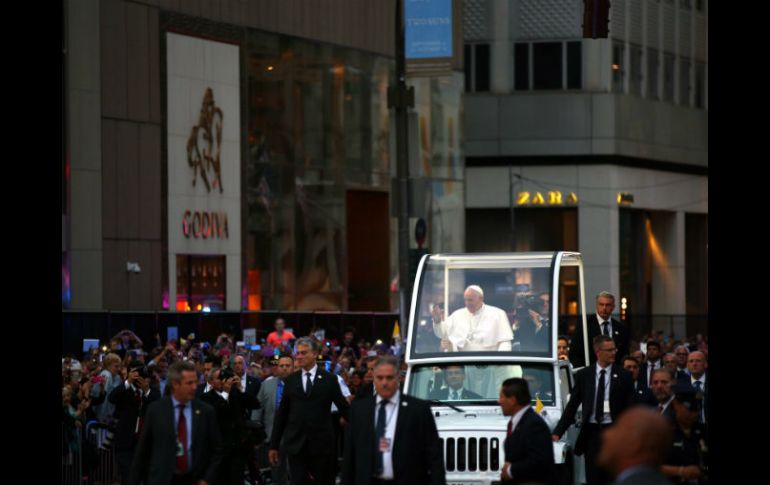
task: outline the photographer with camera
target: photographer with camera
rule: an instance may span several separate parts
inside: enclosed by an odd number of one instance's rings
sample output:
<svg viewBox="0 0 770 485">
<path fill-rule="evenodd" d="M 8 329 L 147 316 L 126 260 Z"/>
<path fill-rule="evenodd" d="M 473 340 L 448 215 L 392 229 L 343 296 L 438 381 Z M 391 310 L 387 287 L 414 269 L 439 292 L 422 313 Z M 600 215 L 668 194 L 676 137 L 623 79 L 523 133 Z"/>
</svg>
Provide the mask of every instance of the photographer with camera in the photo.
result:
<svg viewBox="0 0 770 485">
<path fill-rule="evenodd" d="M 236 383 L 238 390 L 242 392 L 242 402 L 243 426 L 250 429 L 250 438 L 247 444 L 243 448 L 244 460 L 248 466 L 251 479 L 253 483 L 257 481 L 258 471 L 254 447 L 260 445 L 265 438 L 264 427 L 251 419 L 251 411 L 257 409 L 261 406 L 257 397 L 261 384 L 260 380 L 250 375 L 246 372 L 246 364 L 244 356 L 237 354 L 233 360 L 233 365 L 232 370 L 238 379 Z M 223 373 L 229 372 L 229 367 L 224 367 Z"/>
<path fill-rule="evenodd" d="M 544 300 L 538 296 L 530 295 L 524 295 L 519 300 L 516 311 L 516 316 L 517 328 L 514 338 L 514 342 L 520 342 L 519 350 L 527 352 L 543 352 L 547 351 L 550 334 L 549 328 L 546 324 L 546 308 Z"/>
<path fill-rule="evenodd" d="M 215 410 L 221 434 L 224 455 L 219 471 L 220 478 L 218 482 L 223 484 L 242 485 L 245 462 L 244 449 L 250 448 L 249 444 L 250 432 L 244 423 L 245 408 L 244 395 L 239 386 L 239 379 L 229 366 L 221 369 L 213 368 L 207 375 L 209 390 L 202 395 L 201 399 L 212 406 Z"/>
<path fill-rule="evenodd" d="M 343 342 L 340 344 L 339 355 L 349 357 L 352 362 L 356 361 L 360 359 L 360 350 L 355 342 L 355 336 L 354 329 L 350 328 L 347 328 L 344 334 Z M 349 367 L 345 369 L 348 370 Z"/>
<path fill-rule="evenodd" d="M 122 481 L 128 482 L 129 471 L 143 422 L 144 412 L 148 404 L 160 398 L 160 392 L 156 387 L 151 386 L 152 372 L 146 368 L 142 362 L 134 361 L 129 365 L 124 383 L 111 390 L 107 400 L 115 406 L 115 423 L 112 444 L 115 450 L 115 457 L 119 472 Z"/>
</svg>

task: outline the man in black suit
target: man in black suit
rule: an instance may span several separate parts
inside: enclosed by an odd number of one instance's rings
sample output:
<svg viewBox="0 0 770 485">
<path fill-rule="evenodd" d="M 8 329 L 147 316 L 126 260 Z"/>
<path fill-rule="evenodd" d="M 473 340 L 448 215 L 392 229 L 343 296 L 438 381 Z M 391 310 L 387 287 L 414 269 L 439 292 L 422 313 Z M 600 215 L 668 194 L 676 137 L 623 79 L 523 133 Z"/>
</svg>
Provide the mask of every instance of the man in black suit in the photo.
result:
<svg viewBox="0 0 770 485">
<path fill-rule="evenodd" d="M 664 366 L 661 357 L 661 349 L 660 344 L 657 340 L 651 339 L 646 342 L 646 361 L 641 366 L 639 379 L 642 384 L 650 388 L 652 384 L 651 376 L 651 372 Z"/>
<path fill-rule="evenodd" d="M 623 356 L 629 353 L 629 345 L 630 335 L 626 326 L 618 320 L 610 318 L 615 306 L 615 296 L 606 291 L 601 291 L 596 298 L 596 313 L 587 317 L 588 341 L 590 347 L 596 335 L 607 335 L 611 336 L 618 350 L 618 355 Z M 582 324 L 579 324 L 571 342 L 569 359 L 575 368 L 586 366 L 584 353 L 583 332 Z M 589 348 L 590 365 L 596 363 L 596 358 Z"/>
<path fill-rule="evenodd" d="M 644 404 L 655 407 L 658 403 L 651 389 L 648 387 L 641 384 L 638 379 L 640 367 L 638 361 L 629 354 L 622 359 L 623 368 L 628 371 L 632 375 L 634 390 L 634 397 L 633 402 L 636 404 Z"/>
<path fill-rule="evenodd" d="M 620 414 L 633 402 L 633 384 L 631 374 L 619 365 L 614 364 L 617 348 L 612 338 L 605 335 L 597 335 L 593 341 L 593 348 L 597 358 L 596 363 L 582 369 L 576 373 L 574 386 L 564 412 L 552 435 L 553 440 L 557 441 L 574 422 L 577 409 L 582 403 L 582 422 L 575 447 L 575 455 L 585 454 L 586 477 L 588 485 L 607 483 L 608 477 L 597 466 L 597 457 L 601 444 L 601 431 L 615 422 Z"/>
<path fill-rule="evenodd" d="M 394 356 L 382 356 L 377 360 L 374 370 L 374 383 L 376 395 L 358 399 L 353 402 L 348 426 L 346 431 L 342 481 L 343 485 L 383 485 L 389 483 L 396 485 L 418 484 L 423 485 L 444 485 L 446 481 L 442 451 L 436 426 L 429 404 L 425 401 L 403 394 L 399 390 L 399 362 Z"/>
<path fill-rule="evenodd" d="M 260 408 L 259 400 L 257 396 L 261 385 L 261 381 L 247 372 L 247 366 L 243 355 L 236 355 L 233 360 L 233 364 L 232 368 L 236 377 L 238 378 L 236 384 L 241 392 L 240 400 L 242 404 L 244 426 L 248 426 L 252 431 L 249 436 L 249 440 L 240 448 L 240 452 L 243 453 L 243 460 L 248 467 L 252 485 L 258 482 L 259 471 L 256 459 L 257 455 L 254 447 L 260 445 L 264 435 L 263 427 L 257 425 L 257 423 L 251 420 L 251 411 Z"/>
<path fill-rule="evenodd" d="M 554 470 L 554 459 L 553 446 L 548 425 L 531 407 L 531 397 L 526 380 L 521 378 L 509 378 L 504 381 L 500 391 L 499 402 L 504 416 L 510 416 L 507 437 L 504 442 L 505 462 L 501 470 L 501 480 L 506 483 L 514 484 L 521 483 L 535 484 L 539 483 L 546 484 L 552 482 Z"/>
<path fill-rule="evenodd" d="M 209 374 L 213 368 L 221 366 L 220 365 L 221 360 L 215 356 L 207 356 L 204 361 L 203 366 L 203 381 L 198 384 L 196 391 L 195 398 L 201 398 L 204 393 L 211 390 L 211 386 L 208 381 Z"/>
<path fill-rule="evenodd" d="M 687 366 L 689 375 L 678 382 L 681 384 L 686 384 L 692 387 L 695 392 L 702 395 L 702 401 L 701 412 L 699 416 L 699 421 L 708 425 L 708 397 L 707 362 L 705 354 L 700 351 L 693 351 L 688 355 Z"/>
<path fill-rule="evenodd" d="M 373 382 L 373 372 L 374 366 L 378 358 L 376 355 L 370 355 L 365 358 L 366 372 L 363 381 L 356 394 L 354 399 L 359 399 L 373 396 L 375 392 Z"/>
<path fill-rule="evenodd" d="M 302 484 L 331 485 L 335 483 L 334 468 L 336 457 L 336 449 L 332 445 L 334 438 L 331 419 L 331 407 L 332 401 L 336 405 L 342 417 L 347 417 L 349 406 L 348 402 L 343 396 L 336 376 L 317 366 L 316 359 L 320 351 L 320 347 L 317 341 L 309 337 L 301 337 L 296 342 L 296 365 L 300 370 L 291 374 L 286 378 L 280 405 L 276 413 L 270 442 L 269 459 L 271 465 L 277 466 L 279 462 L 279 448 L 288 455 L 288 461 L 292 484 L 298 485 Z"/>
<path fill-rule="evenodd" d="M 244 422 L 244 409 L 243 394 L 236 384 L 237 376 L 230 377 L 223 381 L 221 377 L 221 368 L 212 368 L 207 376 L 210 389 L 204 393 L 201 399 L 215 409 L 221 435 L 224 455 L 220 468 L 218 484 L 243 485 L 243 474 L 245 466 L 243 449 L 248 446 L 249 431 Z"/>
<path fill-rule="evenodd" d="M 613 485 L 659 485 L 669 483 L 659 470 L 671 446 L 672 438 L 671 426 L 653 410 L 638 406 L 628 410 L 619 417 L 615 425 L 605 430 L 602 438 L 603 444 L 599 457 L 599 464 L 613 474 L 617 478 Z"/>
<path fill-rule="evenodd" d="M 463 366 L 455 365 L 446 366 L 443 370 L 448 387 L 434 390 L 428 395 L 429 399 L 442 400 L 473 400 L 484 399 L 479 394 L 464 388 L 465 372 Z"/>
<path fill-rule="evenodd" d="M 147 485 L 201 485 L 214 483 L 222 457 L 222 444 L 215 411 L 211 406 L 194 398 L 197 382 L 195 365 L 187 361 L 178 361 L 170 366 L 168 376 L 169 394 L 148 406 L 143 429 L 132 464 L 129 484 L 137 485 L 142 481 Z"/>
<path fill-rule="evenodd" d="M 126 380 L 111 391 L 107 399 L 115 405 L 116 429 L 113 443 L 120 476 L 123 481 L 128 482 L 129 472 L 137 442 L 137 438 L 141 432 L 144 415 L 147 406 L 154 401 L 160 399 L 160 393 L 158 387 L 151 387 L 151 373 L 145 370 L 143 362 L 135 361 L 130 364 Z"/>
<path fill-rule="evenodd" d="M 668 368 L 662 368 L 652 371 L 651 382 L 651 390 L 657 401 L 657 409 L 658 413 L 667 419 L 672 426 L 675 424 L 676 416 L 672 403 L 674 396 L 674 384 L 673 375 Z"/>
</svg>

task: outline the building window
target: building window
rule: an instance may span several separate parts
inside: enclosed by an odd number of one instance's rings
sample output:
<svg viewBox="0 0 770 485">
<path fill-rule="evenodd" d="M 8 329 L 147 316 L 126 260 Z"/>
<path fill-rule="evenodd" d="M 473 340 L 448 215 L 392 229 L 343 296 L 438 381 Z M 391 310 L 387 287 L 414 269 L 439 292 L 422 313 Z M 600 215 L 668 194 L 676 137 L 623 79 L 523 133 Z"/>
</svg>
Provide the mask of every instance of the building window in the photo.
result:
<svg viewBox="0 0 770 485">
<path fill-rule="evenodd" d="M 691 0 L 680 0 L 680 7 L 685 10 L 691 10 L 692 8 L 692 4 Z"/>
<path fill-rule="evenodd" d="M 466 92 L 484 92 L 489 91 L 490 83 L 490 46 L 486 43 L 478 44 L 465 44 L 464 51 L 465 88 Z"/>
<path fill-rule="evenodd" d="M 673 54 L 664 54 L 663 71 L 663 101 L 669 102 L 673 102 L 674 96 L 674 64 L 675 58 Z"/>
<path fill-rule="evenodd" d="M 695 93 L 695 107 L 701 109 L 705 108 L 705 101 L 706 97 L 705 92 L 705 82 L 706 78 L 705 73 L 705 64 L 701 62 L 697 62 L 695 65 L 695 87 L 694 85 Z"/>
<path fill-rule="evenodd" d="M 648 99 L 659 100 L 660 96 L 658 90 L 659 60 L 659 51 L 655 49 L 648 49 L 646 53 L 647 55 L 647 94 L 646 96 Z"/>
<path fill-rule="evenodd" d="M 530 85 L 529 80 L 529 51 L 530 43 L 516 43 L 514 47 L 514 90 L 529 90 Z"/>
<path fill-rule="evenodd" d="M 617 93 L 624 93 L 623 84 L 623 79 L 625 74 L 624 63 L 624 49 L 622 43 L 617 42 L 613 44 L 612 65 L 612 92 Z"/>
<path fill-rule="evenodd" d="M 691 63 L 689 59 L 683 58 L 680 60 L 679 83 L 679 104 L 683 106 L 690 106 L 690 94 L 691 90 L 690 79 L 690 75 Z"/>
<path fill-rule="evenodd" d="M 472 44 L 464 44 L 464 74 L 465 92 L 471 92 L 472 82 Z"/>
<path fill-rule="evenodd" d="M 629 93 L 634 95 L 641 96 L 642 92 L 642 83 L 643 79 L 642 72 L 642 47 L 635 45 L 630 45 L 630 68 L 629 89 Z"/>
<path fill-rule="evenodd" d="M 565 42 L 515 43 L 514 48 L 514 90 L 543 90 L 582 89 L 582 45 L 580 41 Z"/>
<path fill-rule="evenodd" d="M 582 89 L 582 43 L 578 41 L 576 42 L 567 42 L 567 89 Z"/>
<path fill-rule="evenodd" d="M 704 1 L 702 0 L 696 0 L 695 5 L 696 3 L 696 10 L 699 12 L 703 12 L 704 10 Z"/>
<path fill-rule="evenodd" d="M 533 44 L 533 90 L 562 89 L 562 42 L 545 42 Z"/>
</svg>

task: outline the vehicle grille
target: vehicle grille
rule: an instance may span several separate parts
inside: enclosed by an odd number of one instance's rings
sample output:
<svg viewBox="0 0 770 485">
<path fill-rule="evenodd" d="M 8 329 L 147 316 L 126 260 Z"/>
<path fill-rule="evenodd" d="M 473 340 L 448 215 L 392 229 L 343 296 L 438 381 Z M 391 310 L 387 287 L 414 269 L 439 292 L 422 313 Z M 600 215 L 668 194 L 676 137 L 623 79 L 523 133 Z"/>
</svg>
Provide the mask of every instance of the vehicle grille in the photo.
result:
<svg viewBox="0 0 770 485">
<path fill-rule="evenodd" d="M 497 471 L 500 467 L 500 443 L 498 438 L 469 438 L 460 437 L 456 438 L 441 438 L 440 440 L 444 454 L 446 470 L 450 472 L 457 471 L 461 472 L 466 471 Z"/>
</svg>

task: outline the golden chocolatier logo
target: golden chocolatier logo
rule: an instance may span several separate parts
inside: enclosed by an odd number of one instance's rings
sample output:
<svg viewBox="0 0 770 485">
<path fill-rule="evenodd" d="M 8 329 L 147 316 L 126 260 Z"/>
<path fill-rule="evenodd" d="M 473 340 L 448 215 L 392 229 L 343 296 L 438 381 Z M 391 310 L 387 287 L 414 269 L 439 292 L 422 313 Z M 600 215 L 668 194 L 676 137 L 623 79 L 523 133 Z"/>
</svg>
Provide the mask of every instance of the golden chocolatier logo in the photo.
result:
<svg viewBox="0 0 770 485">
<path fill-rule="evenodd" d="M 212 188 L 218 188 L 221 194 L 223 190 L 221 176 L 221 166 L 220 157 L 222 134 L 223 114 L 221 109 L 215 106 L 212 88 L 208 87 L 204 95 L 198 122 L 192 129 L 187 144 L 187 157 L 188 163 L 194 172 L 192 184 L 195 187 L 199 174 L 209 193 Z"/>
</svg>

